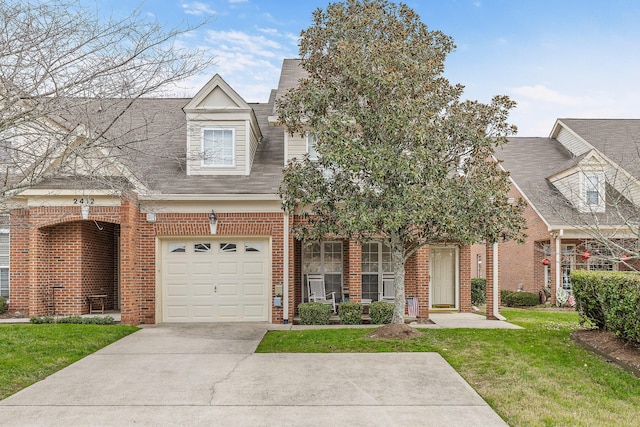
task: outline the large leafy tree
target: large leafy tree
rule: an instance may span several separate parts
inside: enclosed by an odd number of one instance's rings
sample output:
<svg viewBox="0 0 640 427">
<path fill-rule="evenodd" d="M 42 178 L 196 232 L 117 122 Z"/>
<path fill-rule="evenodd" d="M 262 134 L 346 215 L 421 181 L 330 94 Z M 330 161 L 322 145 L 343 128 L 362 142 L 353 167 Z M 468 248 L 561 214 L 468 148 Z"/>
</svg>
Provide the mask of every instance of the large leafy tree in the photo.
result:
<svg viewBox="0 0 640 427">
<path fill-rule="evenodd" d="M 336 234 L 362 241 L 383 236 L 391 246 L 395 277 L 395 298 L 394 323 L 405 322 L 404 269 L 407 259 L 419 248 L 428 244 L 446 242 L 462 244 L 518 238 L 524 225 L 521 202 L 508 203 L 509 177 L 492 158 L 492 151 L 517 130 L 506 122 L 508 113 L 515 105 L 507 96 L 496 96 L 490 104 L 460 100 L 464 86 L 453 85 L 442 76 L 446 57 L 455 47 L 452 39 L 440 31 L 430 31 L 411 8 L 382 0 L 349 0 L 314 11 L 312 26 L 301 32 L 300 48 L 301 66 L 308 75 L 278 103 L 279 120 L 290 134 L 311 133 L 317 142 L 318 159 L 296 159 L 287 165 L 281 190 L 284 209 L 290 213 L 300 206 L 307 220 L 293 229 L 298 238 L 318 239 L 328 234 Z"/>
</svg>

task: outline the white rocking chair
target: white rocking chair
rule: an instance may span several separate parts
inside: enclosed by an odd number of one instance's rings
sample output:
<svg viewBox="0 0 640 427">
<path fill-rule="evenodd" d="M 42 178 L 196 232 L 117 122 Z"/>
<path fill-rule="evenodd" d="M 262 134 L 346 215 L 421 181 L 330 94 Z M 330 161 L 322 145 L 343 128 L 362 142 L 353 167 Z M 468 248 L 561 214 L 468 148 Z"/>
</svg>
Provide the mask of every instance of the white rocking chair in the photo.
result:
<svg viewBox="0 0 640 427">
<path fill-rule="evenodd" d="M 383 274 L 382 286 L 382 290 L 379 294 L 379 301 L 391 302 L 392 304 L 395 300 L 394 278 L 394 274 Z"/>
<path fill-rule="evenodd" d="M 319 302 L 331 305 L 334 313 L 336 312 L 335 292 L 331 292 L 327 293 L 325 287 L 324 276 L 321 274 L 307 274 L 307 283 L 308 289 L 309 301 L 315 302 Z"/>
</svg>

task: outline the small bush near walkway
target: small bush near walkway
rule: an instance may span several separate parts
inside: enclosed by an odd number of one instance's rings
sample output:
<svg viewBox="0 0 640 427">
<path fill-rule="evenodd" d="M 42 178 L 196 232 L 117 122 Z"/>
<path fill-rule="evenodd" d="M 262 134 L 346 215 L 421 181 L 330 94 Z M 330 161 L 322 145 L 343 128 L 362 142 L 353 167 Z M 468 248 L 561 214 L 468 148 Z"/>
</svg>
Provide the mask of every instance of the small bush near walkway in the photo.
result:
<svg viewBox="0 0 640 427">
<path fill-rule="evenodd" d="M 534 293 L 526 292 L 512 292 L 505 296 L 503 300 L 503 304 L 510 307 L 526 307 L 535 306 L 539 304 L 539 295 Z"/>
<path fill-rule="evenodd" d="M 343 302 L 338 305 L 338 314 L 340 318 L 340 323 L 349 325 L 362 324 L 363 305 L 361 303 L 353 302 Z"/>
<path fill-rule="evenodd" d="M 115 320 L 112 316 L 93 317 L 89 317 L 73 316 L 56 318 L 52 316 L 44 316 L 40 317 L 33 317 L 29 319 L 32 324 L 51 324 L 55 323 L 62 324 L 82 324 L 105 325 L 111 325 L 115 324 Z"/>
<path fill-rule="evenodd" d="M 471 303 L 476 306 L 484 305 L 486 301 L 486 279 L 482 278 L 471 278 Z"/>
<path fill-rule="evenodd" d="M 8 305 L 6 300 L 4 297 L 0 297 L 0 314 L 1 314 L 7 311 L 8 307 Z"/>
<path fill-rule="evenodd" d="M 303 325 L 329 325 L 332 308 L 330 305 L 318 302 L 310 302 L 308 303 L 301 303 L 298 307 L 300 318 L 300 323 Z"/>
<path fill-rule="evenodd" d="M 371 303 L 369 310 L 372 325 L 373 324 L 390 324 L 393 318 L 394 304 L 388 302 L 380 301 L 376 301 Z"/>
<path fill-rule="evenodd" d="M 574 270 L 571 274 L 571 280 L 577 308 L 582 320 L 590 322 L 600 329 L 613 331 L 618 337 L 631 342 L 640 343 L 640 274 L 636 272 L 597 272 Z"/>
</svg>

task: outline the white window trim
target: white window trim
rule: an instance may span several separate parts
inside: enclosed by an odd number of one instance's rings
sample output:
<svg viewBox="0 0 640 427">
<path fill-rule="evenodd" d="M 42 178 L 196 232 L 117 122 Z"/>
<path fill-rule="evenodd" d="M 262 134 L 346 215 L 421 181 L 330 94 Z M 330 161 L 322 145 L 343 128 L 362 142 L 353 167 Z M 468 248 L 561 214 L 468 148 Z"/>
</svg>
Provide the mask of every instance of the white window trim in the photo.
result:
<svg viewBox="0 0 640 427">
<path fill-rule="evenodd" d="M 0 268 L 5 268 L 7 269 L 9 274 L 7 278 L 7 287 L 8 291 L 7 302 L 10 302 L 11 289 L 11 285 L 10 272 L 11 271 L 10 264 L 11 260 L 9 255 L 9 262 L 5 265 L 0 265 Z M 9 252 L 10 250 L 10 241 L 11 237 L 10 236 L 9 229 L 0 229 L 0 234 L 7 234 L 9 239 L 8 244 L 9 242 Z"/>
<path fill-rule="evenodd" d="M 308 132 L 307 132 L 305 137 L 306 143 L 306 152 L 309 156 L 309 159 L 313 161 L 318 161 L 317 144 L 316 142 L 315 147 L 314 153 L 315 151 L 315 156 L 311 156 L 310 149 L 311 144 L 310 141 L 311 138 L 315 139 L 314 135 Z"/>
<path fill-rule="evenodd" d="M 603 172 L 589 171 L 583 171 L 580 175 L 580 212 L 585 213 L 591 212 L 598 213 L 604 213 L 606 205 L 605 182 L 605 175 Z M 598 205 L 591 205 L 587 203 L 587 183 L 588 179 L 587 176 L 596 176 L 598 180 Z"/>
<path fill-rule="evenodd" d="M 206 168 L 236 168 L 236 145 L 235 128 L 208 127 L 206 127 L 201 129 L 201 141 L 200 145 L 202 156 L 201 163 L 201 167 Z M 232 131 L 232 165 L 212 164 L 206 164 L 205 154 L 204 139 L 204 133 L 207 131 Z"/>
</svg>

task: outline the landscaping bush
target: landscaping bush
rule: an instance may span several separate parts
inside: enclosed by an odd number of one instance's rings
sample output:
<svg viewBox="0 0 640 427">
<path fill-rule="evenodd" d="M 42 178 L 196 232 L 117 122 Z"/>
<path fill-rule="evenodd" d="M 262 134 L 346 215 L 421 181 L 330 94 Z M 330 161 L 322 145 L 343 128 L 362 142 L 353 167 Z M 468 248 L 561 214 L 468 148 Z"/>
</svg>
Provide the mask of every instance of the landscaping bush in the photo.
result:
<svg viewBox="0 0 640 427">
<path fill-rule="evenodd" d="M 486 300 L 486 279 L 482 278 L 471 278 L 471 303 L 476 306 L 485 304 Z"/>
<path fill-rule="evenodd" d="M 356 324 L 362 324 L 363 305 L 361 303 L 353 302 L 343 302 L 338 305 L 338 314 L 340 318 L 340 324 L 347 324 L 351 325 Z"/>
<path fill-rule="evenodd" d="M 576 307 L 583 321 L 589 321 L 601 329 L 613 331 L 619 337 L 631 342 L 640 343 L 640 275 L 636 272 L 604 272 L 572 271 L 571 278 L 576 303 Z"/>
<path fill-rule="evenodd" d="M 508 301 L 509 296 L 515 292 L 508 290 L 500 290 L 500 304 L 506 306 Z"/>
<path fill-rule="evenodd" d="M 534 293 L 526 292 L 513 292 L 506 297 L 506 306 L 512 307 L 535 306 L 539 304 L 539 295 Z"/>
<path fill-rule="evenodd" d="M 380 301 L 376 301 L 371 303 L 369 310 L 372 325 L 373 324 L 390 324 L 393 318 L 394 304 L 388 302 Z"/>
<path fill-rule="evenodd" d="M 55 323 L 62 324 L 82 324 L 105 325 L 111 325 L 115 324 L 115 320 L 112 316 L 92 317 L 70 316 L 67 317 L 55 318 L 52 316 L 44 316 L 40 317 L 33 317 L 29 319 L 32 324 L 51 324 Z"/>
<path fill-rule="evenodd" d="M 332 307 L 326 304 L 318 302 L 310 302 L 308 303 L 303 303 L 298 306 L 298 310 L 300 315 L 300 321 L 302 325 L 329 325 Z"/>
<path fill-rule="evenodd" d="M 8 305 L 6 300 L 4 297 L 0 297 L 0 314 L 1 314 L 7 311 L 8 307 Z"/>
</svg>

